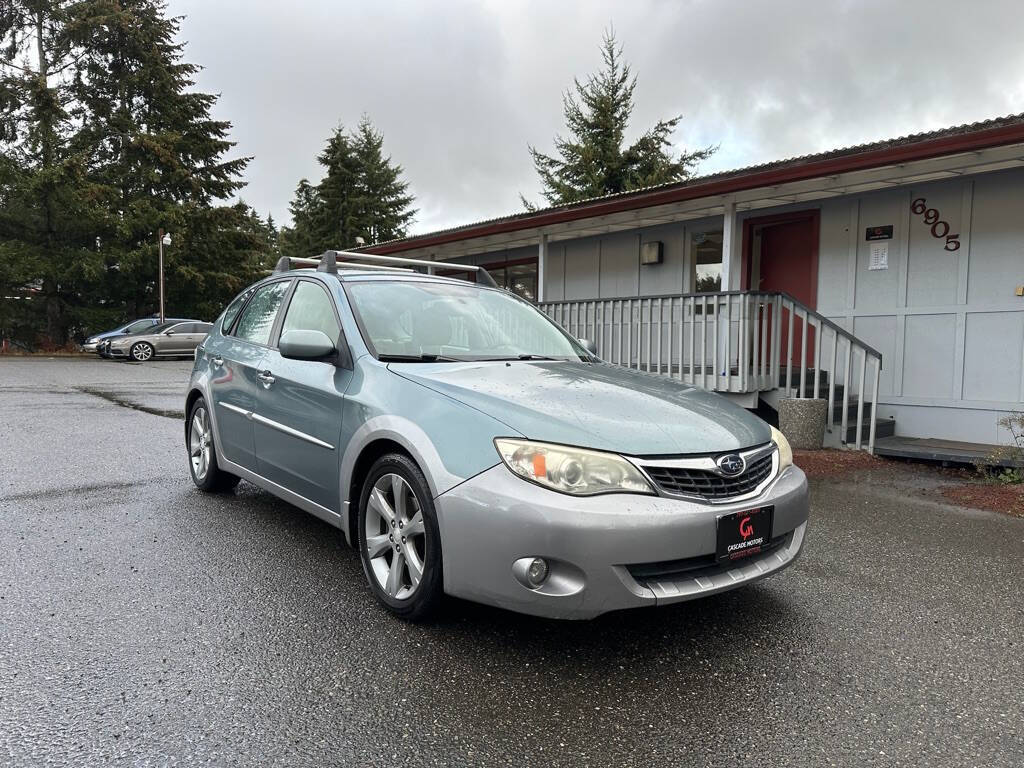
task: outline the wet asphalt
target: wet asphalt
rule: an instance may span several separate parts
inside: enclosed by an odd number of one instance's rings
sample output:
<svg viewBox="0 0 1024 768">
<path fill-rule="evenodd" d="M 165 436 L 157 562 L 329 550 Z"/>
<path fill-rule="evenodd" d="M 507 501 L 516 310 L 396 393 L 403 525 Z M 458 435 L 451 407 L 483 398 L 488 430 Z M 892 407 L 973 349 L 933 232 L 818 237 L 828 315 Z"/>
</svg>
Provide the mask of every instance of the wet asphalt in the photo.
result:
<svg viewBox="0 0 1024 768">
<path fill-rule="evenodd" d="M 944 506 L 915 492 L 926 481 L 914 470 L 812 484 L 812 528 L 803 557 L 789 571 L 752 587 L 680 606 L 609 615 L 588 623 L 554 623 L 452 600 L 439 620 L 422 627 L 395 620 L 375 606 L 357 559 L 338 531 L 243 482 L 231 496 L 206 496 L 193 489 L 185 464 L 181 409 L 190 363 L 17 359 L 0 364 L 0 765 L 311 765 L 557 765 L 1018 766 L 1024 763 L 1024 615 L 1020 593 L 1024 561 L 1024 520 Z"/>
</svg>

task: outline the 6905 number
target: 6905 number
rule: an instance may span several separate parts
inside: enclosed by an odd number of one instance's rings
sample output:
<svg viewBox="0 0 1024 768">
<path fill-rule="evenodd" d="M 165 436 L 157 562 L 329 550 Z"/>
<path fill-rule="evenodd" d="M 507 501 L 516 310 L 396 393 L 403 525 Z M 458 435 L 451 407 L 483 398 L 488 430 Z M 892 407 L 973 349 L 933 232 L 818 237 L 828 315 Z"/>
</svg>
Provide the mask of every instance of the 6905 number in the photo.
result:
<svg viewBox="0 0 1024 768">
<path fill-rule="evenodd" d="M 932 236 L 939 239 L 945 239 L 944 250 L 953 251 L 960 249 L 959 233 L 949 234 L 950 226 L 948 222 L 941 220 L 939 211 L 935 208 L 929 208 L 923 196 L 912 201 L 911 212 L 921 216 L 925 224 L 930 226 Z"/>
</svg>

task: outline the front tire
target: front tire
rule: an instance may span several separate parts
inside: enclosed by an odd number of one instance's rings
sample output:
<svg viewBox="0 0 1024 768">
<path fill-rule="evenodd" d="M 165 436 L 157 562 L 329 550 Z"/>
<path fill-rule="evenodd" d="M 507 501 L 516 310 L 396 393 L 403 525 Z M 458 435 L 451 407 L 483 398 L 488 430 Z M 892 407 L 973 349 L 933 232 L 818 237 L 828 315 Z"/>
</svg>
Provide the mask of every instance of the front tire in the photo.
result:
<svg viewBox="0 0 1024 768">
<path fill-rule="evenodd" d="M 150 360 L 153 356 L 155 351 L 152 345 L 146 342 L 139 342 L 131 347 L 130 351 L 130 355 L 133 360 L 140 362 L 144 362 Z"/>
<path fill-rule="evenodd" d="M 372 590 L 380 603 L 395 615 L 410 621 L 419 621 L 427 618 L 437 609 L 443 597 L 443 583 L 441 541 L 431 493 L 421 470 L 408 456 L 396 453 L 383 456 L 374 463 L 363 485 L 358 512 L 358 540 L 363 569 Z"/>
<path fill-rule="evenodd" d="M 240 478 L 219 468 L 213 439 L 212 424 L 207 406 L 204 399 L 200 397 L 193 405 L 189 413 L 186 440 L 190 473 L 194 483 L 200 490 L 208 492 L 219 492 L 231 490 L 239 483 Z"/>
</svg>

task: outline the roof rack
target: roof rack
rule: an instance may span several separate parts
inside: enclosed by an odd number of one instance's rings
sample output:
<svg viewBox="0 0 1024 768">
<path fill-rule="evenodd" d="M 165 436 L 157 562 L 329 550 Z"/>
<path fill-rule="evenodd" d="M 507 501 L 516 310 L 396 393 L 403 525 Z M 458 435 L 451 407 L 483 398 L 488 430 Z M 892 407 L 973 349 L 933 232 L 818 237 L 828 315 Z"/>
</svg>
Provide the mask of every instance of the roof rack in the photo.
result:
<svg viewBox="0 0 1024 768">
<path fill-rule="evenodd" d="M 339 268 L 411 272 L 406 267 L 418 266 L 430 269 L 442 268 L 475 273 L 479 282 L 490 287 L 498 287 L 490 274 L 481 266 L 449 262 L 443 262 L 395 257 L 345 251 L 329 250 L 315 258 L 302 258 L 281 256 L 273 272 L 287 272 L 294 266 L 301 268 L 315 267 L 317 271 L 337 274 Z M 339 261 L 337 257 L 343 257 L 345 261 Z"/>
</svg>

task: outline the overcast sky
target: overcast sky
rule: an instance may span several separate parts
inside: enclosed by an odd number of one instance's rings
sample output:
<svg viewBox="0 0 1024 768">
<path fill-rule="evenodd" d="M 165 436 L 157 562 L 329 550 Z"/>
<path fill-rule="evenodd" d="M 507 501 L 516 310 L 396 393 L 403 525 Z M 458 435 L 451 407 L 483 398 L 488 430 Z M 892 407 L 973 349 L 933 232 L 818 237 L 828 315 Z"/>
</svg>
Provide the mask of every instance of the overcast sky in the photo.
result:
<svg viewBox="0 0 1024 768">
<path fill-rule="evenodd" d="M 414 2 L 315 0 L 169 0 L 169 13 L 181 16 L 187 60 L 204 66 L 197 85 L 221 96 L 214 115 L 232 122 L 238 154 L 253 155 L 242 197 L 262 213 L 287 222 L 287 207 L 299 178 L 320 179 L 315 157 L 335 125 L 352 126 L 366 112 L 385 137 L 385 150 L 404 168 L 419 209 L 414 234 L 522 210 L 518 194 L 539 200 L 537 179 L 526 150 L 529 143 L 547 151 L 563 125 L 561 97 L 573 80 L 599 68 L 601 32 L 612 23 L 639 80 L 631 129 L 638 134 L 662 117 L 684 115 L 674 140 L 680 148 L 719 143 L 722 149 L 699 170 L 710 172 L 1024 111 L 1024 55 L 1020 1 L 907 0 L 872 2 L 695 0 L 674 2 L 583 0 L 572 2 L 496 0 Z"/>
</svg>

